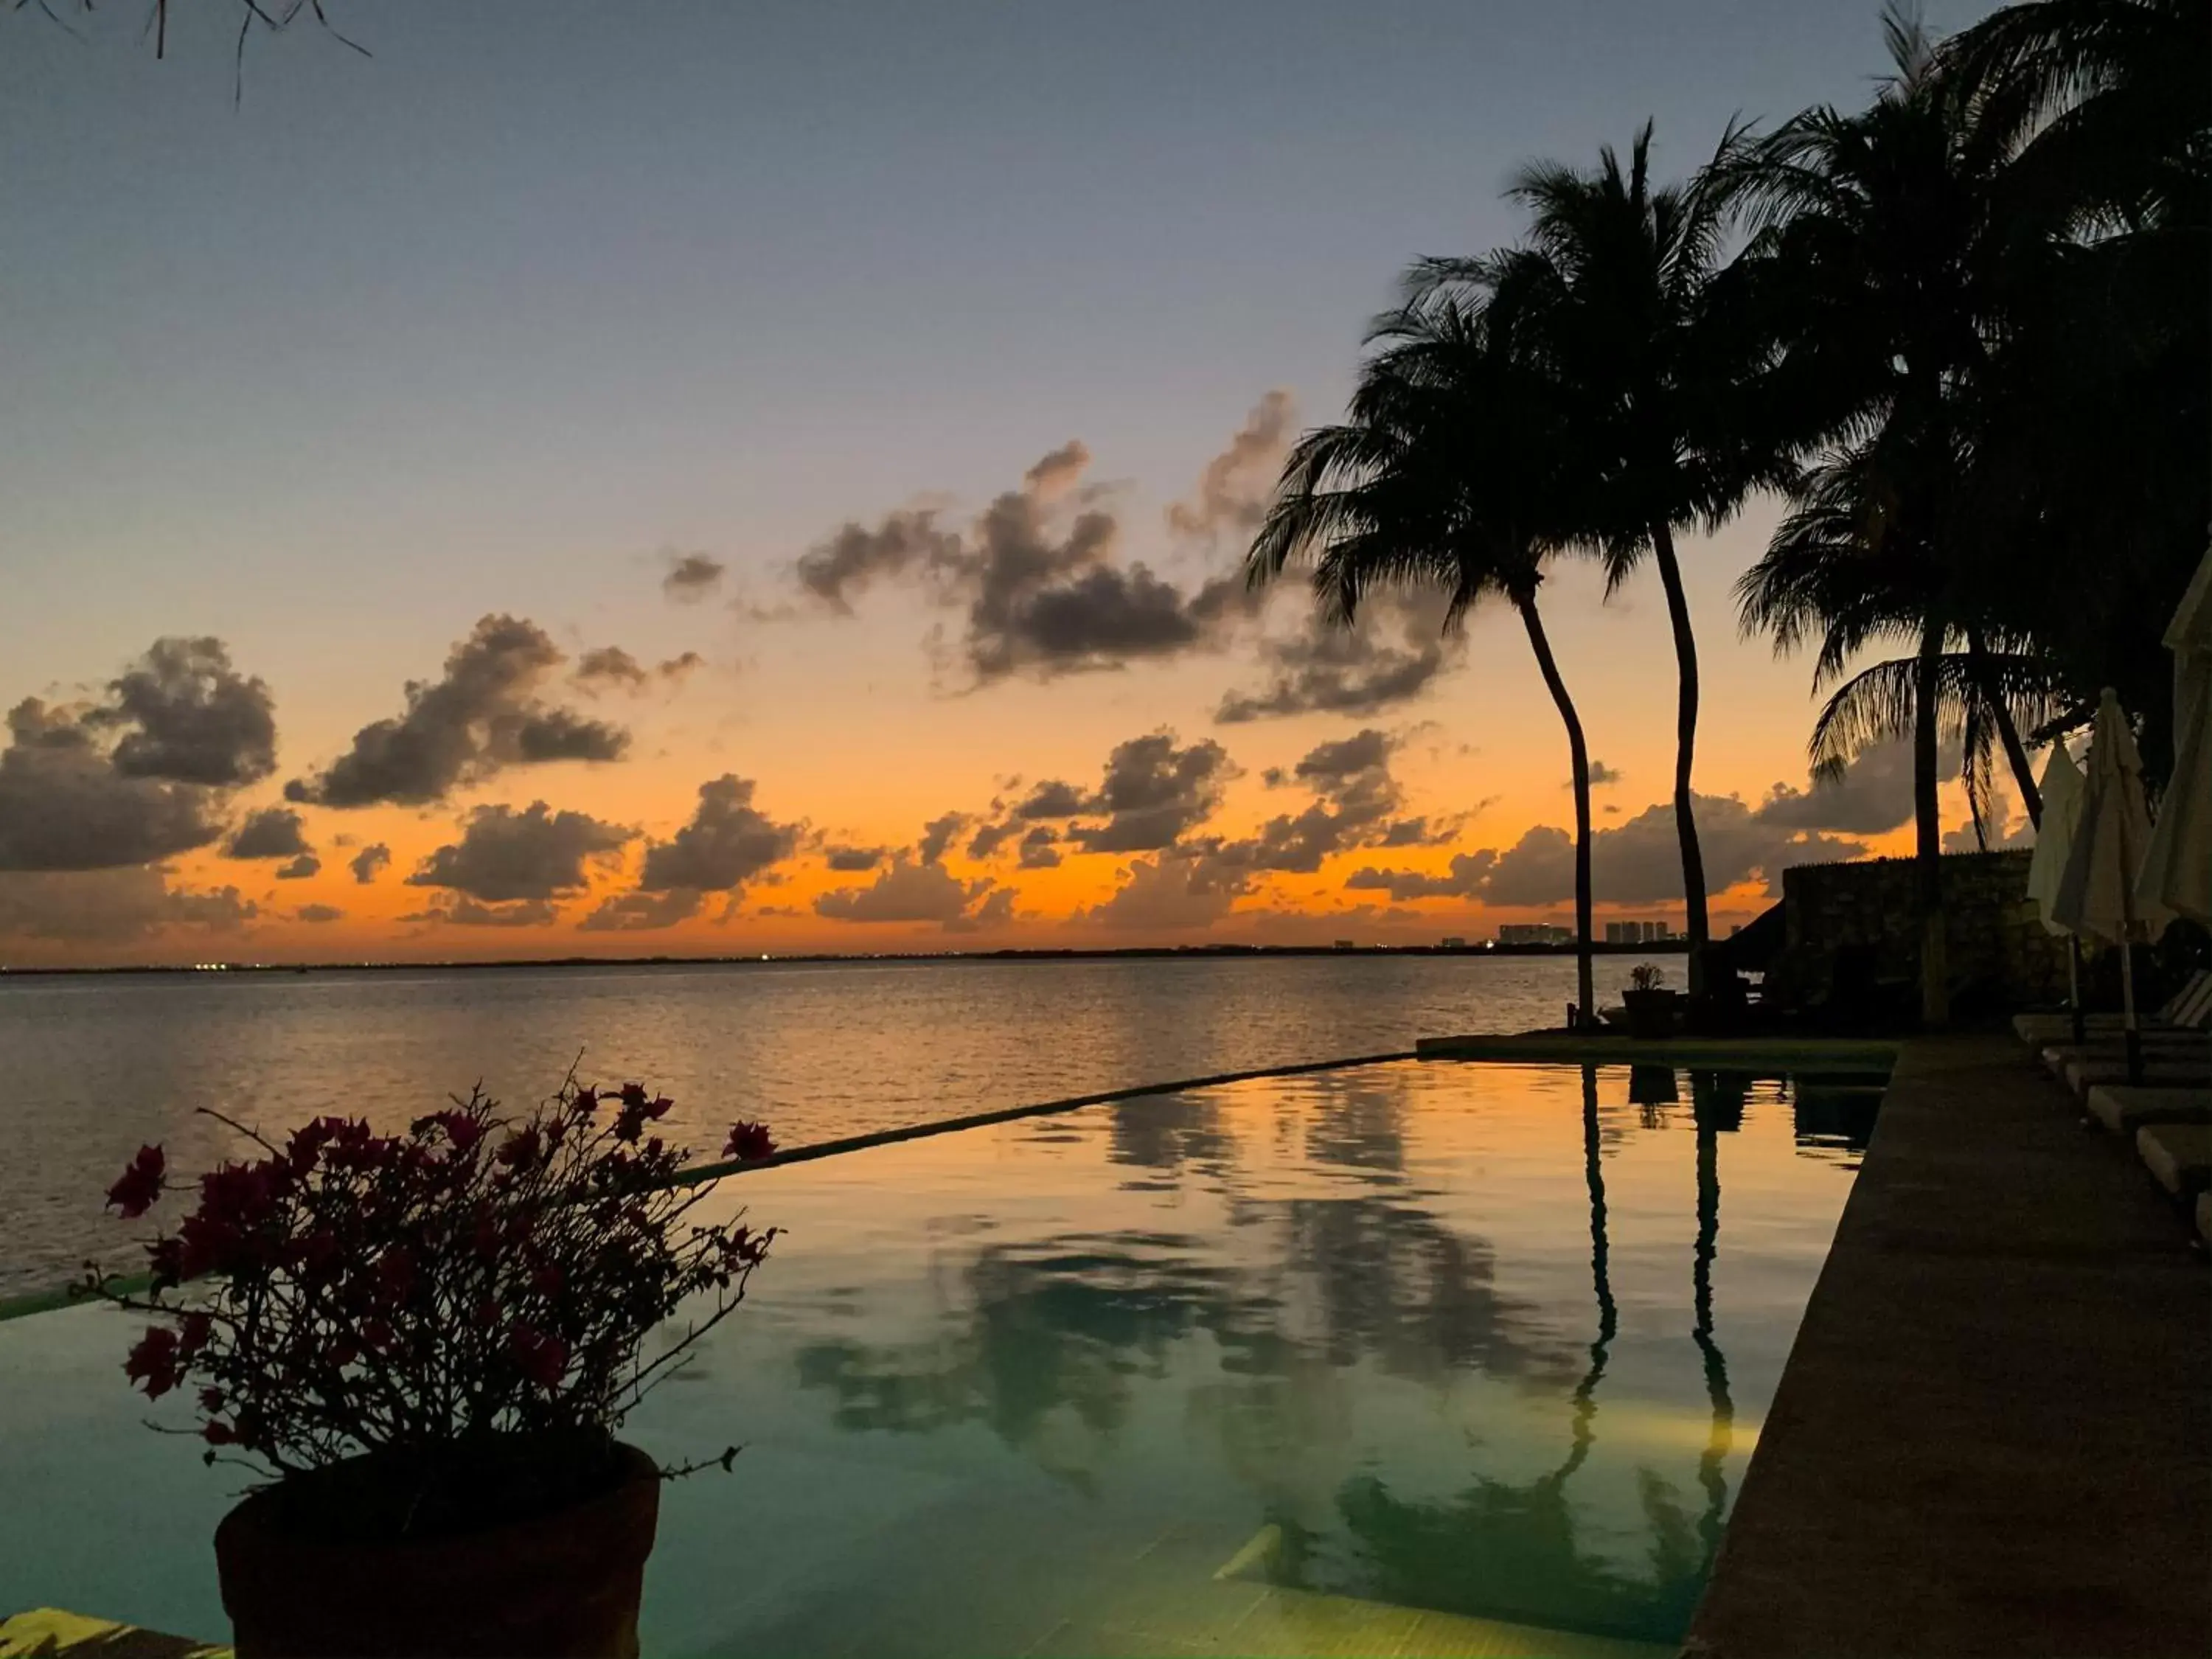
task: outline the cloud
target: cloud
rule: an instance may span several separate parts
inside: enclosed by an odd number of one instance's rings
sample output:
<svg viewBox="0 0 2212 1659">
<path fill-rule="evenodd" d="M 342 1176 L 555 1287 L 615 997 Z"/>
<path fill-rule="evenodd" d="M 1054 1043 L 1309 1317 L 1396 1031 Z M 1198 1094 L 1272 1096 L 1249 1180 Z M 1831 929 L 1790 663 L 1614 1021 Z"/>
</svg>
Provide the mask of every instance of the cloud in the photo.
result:
<svg viewBox="0 0 2212 1659">
<path fill-rule="evenodd" d="M 1225 536 L 1237 543 L 1249 542 L 1263 520 L 1297 415 L 1290 392 L 1279 388 L 1269 391 L 1252 410 L 1225 449 L 1207 462 L 1192 499 L 1172 505 L 1166 514 L 1170 529 L 1179 536 L 1213 543 Z"/>
<path fill-rule="evenodd" d="M 321 866 L 319 859 L 310 853 L 303 853 L 281 866 L 275 872 L 275 878 L 280 880 L 304 879 L 312 878 L 319 872 Z"/>
<path fill-rule="evenodd" d="M 273 806 L 252 812 L 223 847 L 222 856 L 234 860 L 295 857 L 312 852 L 304 835 L 302 821 L 297 811 Z"/>
<path fill-rule="evenodd" d="M 651 676 L 630 653 L 619 647 L 611 646 L 585 651 L 578 659 L 571 677 L 574 683 L 590 691 L 619 686 L 633 690 L 645 686 Z"/>
<path fill-rule="evenodd" d="M 1215 856 L 1225 866 L 1262 871 L 1312 872 L 1331 856 L 1352 848 L 1374 845 L 1398 846 L 1426 844 L 1431 838 L 1426 820 L 1396 818 L 1403 794 L 1389 769 L 1395 743 L 1384 732 L 1368 727 L 1351 738 L 1319 744 L 1297 763 L 1287 778 L 1271 776 L 1270 782 L 1299 782 L 1315 793 L 1313 804 L 1297 814 L 1280 814 L 1265 823 L 1255 836 L 1223 844 Z"/>
<path fill-rule="evenodd" d="M 593 908 L 578 925 L 580 931 L 646 931 L 672 926 L 700 912 L 704 898 L 699 889 L 677 888 L 659 892 L 635 891 L 610 897 Z"/>
<path fill-rule="evenodd" d="M 1385 890 L 1396 899 L 1445 896 L 1474 899 L 1492 906 L 1536 906 L 1573 898 L 1573 841 L 1565 829 L 1537 824 L 1510 847 L 1455 857 L 1449 877 L 1374 867 L 1356 872 L 1345 882 L 1348 888 Z M 1697 796 L 1694 800 L 1709 890 L 1715 894 L 1754 876 L 1763 876 L 1769 893 L 1780 893 L 1780 872 L 1787 864 L 1843 860 L 1865 855 L 1863 843 L 1766 822 L 1735 797 Z M 1671 804 L 1659 804 L 1592 836 L 1593 892 L 1600 902 L 1644 903 L 1682 898 L 1680 852 Z"/>
<path fill-rule="evenodd" d="M 1040 782 L 1013 810 L 1012 817 L 1024 821 L 1068 818 L 1078 815 L 1085 810 L 1085 800 L 1081 792 L 1070 783 L 1054 779 Z"/>
<path fill-rule="evenodd" d="M 703 553 L 677 554 L 672 552 L 665 556 L 665 569 L 661 580 L 662 592 L 670 600 L 690 605 L 702 600 L 720 586 L 726 568 L 720 562 Z"/>
<path fill-rule="evenodd" d="M 1161 849 L 1173 845 L 1184 833 L 1206 821 L 1218 808 L 1224 787 L 1237 773 L 1224 749 L 1209 738 L 1180 748 L 1174 732 L 1165 729 L 1119 744 L 1107 758 L 1101 788 L 1084 803 L 1085 811 L 1107 813 L 1104 822 L 1073 825 L 1068 838 L 1088 852 L 1127 852 Z"/>
<path fill-rule="evenodd" d="M 567 659 L 547 634 L 533 623 L 506 615 L 487 615 L 449 653 L 440 679 L 406 685 L 404 714 L 361 727 L 349 750 L 314 780 L 295 780 L 285 787 L 288 799 L 347 808 L 376 804 L 425 805 L 441 800 L 458 787 L 476 784 L 509 767 L 565 760 L 605 762 L 620 758 L 629 743 L 627 731 L 543 702 L 535 693 Z"/>
<path fill-rule="evenodd" d="M 489 903 L 544 900 L 581 890 L 590 883 L 587 866 L 604 863 L 635 836 L 635 831 L 570 810 L 554 813 L 543 800 L 520 811 L 504 805 L 480 806 L 467 815 L 460 841 L 437 848 L 407 879 L 408 885 L 447 889 Z"/>
<path fill-rule="evenodd" d="M 933 865 L 939 862 L 953 838 L 971 822 L 968 815 L 953 811 L 926 823 L 918 848 L 919 860 L 925 865 Z"/>
<path fill-rule="evenodd" d="M 1024 869 L 1037 869 L 1056 867 L 1063 861 L 1056 845 L 1058 838 L 1054 831 L 1043 825 L 1040 824 L 1033 827 L 1021 838 L 1018 865 Z"/>
<path fill-rule="evenodd" d="M 663 680 L 679 684 L 692 672 L 705 665 L 705 658 L 696 650 L 688 650 L 675 657 L 665 659 L 656 665 L 654 672 Z"/>
<path fill-rule="evenodd" d="M 255 781 L 274 770 L 276 732 L 272 699 L 264 681 L 236 673 L 222 641 L 214 637 L 164 637 L 108 686 L 111 702 L 88 713 L 87 724 L 123 730 L 111 758 L 121 775 L 228 789 Z"/>
<path fill-rule="evenodd" d="M 1202 848 L 1167 850 L 1152 858 L 1136 860 L 1124 870 L 1124 882 L 1107 901 L 1076 912 L 1074 921 L 1114 930 L 1171 932 L 1206 927 L 1226 917 L 1240 896 L 1249 890 L 1249 876 L 1243 871 L 1224 868 Z"/>
<path fill-rule="evenodd" d="M 918 862 L 902 852 L 866 887 L 834 890 L 818 896 L 813 906 L 816 915 L 832 920 L 872 923 L 935 922 L 950 927 L 968 918 L 970 906 L 989 891 L 993 884 L 987 878 L 963 883 L 939 864 L 926 860 Z"/>
<path fill-rule="evenodd" d="M 970 860 L 983 861 L 994 857 L 1003 844 L 1017 832 L 1018 825 L 1009 820 L 997 823 L 984 823 L 976 829 L 966 845 L 965 854 Z"/>
<path fill-rule="evenodd" d="M 947 568 L 958 557 L 961 538 L 938 527 L 936 509 L 915 508 L 892 512 L 873 528 L 851 521 L 797 560 L 794 574 L 799 585 L 819 604 L 839 615 L 851 615 L 854 600 L 880 580 Z"/>
<path fill-rule="evenodd" d="M 1225 694 L 1214 715 L 1217 721 L 1226 725 L 1322 712 L 1366 718 L 1419 697 L 1463 649 L 1460 640 L 1443 634 L 1446 600 L 1440 592 L 1387 589 L 1376 592 L 1363 605 L 1357 626 L 1347 629 L 1330 623 L 1309 602 L 1297 633 L 1261 639 L 1258 653 L 1272 676 L 1262 687 Z"/>
<path fill-rule="evenodd" d="M 349 861 L 349 866 L 357 884 L 367 885 L 374 883 L 381 871 L 390 865 L 392 858 L 388 847 L 382 843 L 376 843 L 365 848 Z"/>
<path fill-rule="evenodd" d="M 430 924 L 489 927 L 516 927 L 547 926 L 557 920 L 557 908 L 547 900 L 526 900 L 504 904 L 485 904 L 458 894 L 441 902 L 402 917 L 402 921 Z"/>
<path fill-rule="evenodd" d="M 777 823 L 752 805 L 756 785 L 752 780 L 726 775 L 700 785 L 694 817 L 667 842 L 652 842 L 647 850 L 638 888 L 647 892 L 734 890 L 793 854 L 799 842 L 800 825 Z"/>
<path fill-rule="evenodd" d="M 1856 755 L 1837 780 L 1813 780 L 1802 790 L 1778 781 L 1755 811 L 1759 822 L 1784 828 L 1831 830 L 1854 835 L 1880 835 L 1910 822 L 1913 816 L 1913 760 L 1910 741 L 1899 738 L 1871 744 Z M 1959 770 L 1958 745 L 1947 744 L 1938 757 L 1939 778 L 1955 778 Z"/>
<path fill-rule="evenodd" d="M 876 868 L 885 858 L 889 849 L 881 846 L 869 847 L 833 845 L 825 848 L 825 864 L 830 870 L 841 872 L 863 872 Z"/>
<path fill-rule="evenodd" d="M 1002 885 L 989 892 L 975 909 L 968 915 L 950 919 L 943 925 L 948 933 L 972 933 L 1006 925 L 1015 920 L 1016 890 Z"/>
<path fill-rule="evenodd" d="M 793 574 L 799 587 L 833 614 L 850 615 L 855 598 L 881 580 L 919 580 L 933 604 L 965 610 L 958 653 L 977 685 L 1022 673 L 1040 678 L 1119 666 L 1224 643 L 1230 623 L 1253 608 L 1240 580 L 1218 580 L 1188 592 L 1139 562 L 1123 566 L 1115 560 L 1120 521 L 1103 502 L 1104 491 L 1080 484 L 1091 453 L 1074 440 L 1042 458 L 1025 471 L 1021 487 L 1000 494 L 963 532 L 942 527 L 937 507 L 908 507 L 891 514 L 872 526 L 852 521 L 797 560 Z"/>
<path fill-rule="evenodd" d="M 312 924 L 325 924 L 342 920 L 346 913 L 340 908 L 323 903 L 310 903 L 301 906 L 295 913 L 295 920 Z"/>
<path fill-rule="evenodd" d="M 0 752 L 0 871 L 98 870 L 152 863 L 215 842 L 222 833 L 219 794 L 207 787 L 121 771 L 101 745 L 103 728 L 115 723 L 79 718 L 85 711 L 51 708 L 36 698 L 27 698 L 8 712 L 9 746 Z"/>
<path fill-rule="evenodd" d="M 241 930 L 259 915 L 258 907 L 232 885 L 201 892 L 170 889 L 161 870 L 143 865 L 120 868 L 0 872 L 0 939 L 70 945 L 119 945 L 137 941 L 171 927 L 185 927 L 216 933 Z"/>
<path fill-rule="evenodd" d="M 1593 759 L 1589 763 L 1589 782 L 1592 787 L 1601 787 L 1620 783 L 1624 775 L 1618 769 L 1608 765 L 1601 760 Z M 1572 781 L 1571 778 L 1566 787 L 1571 788 Z"/>
</svg>

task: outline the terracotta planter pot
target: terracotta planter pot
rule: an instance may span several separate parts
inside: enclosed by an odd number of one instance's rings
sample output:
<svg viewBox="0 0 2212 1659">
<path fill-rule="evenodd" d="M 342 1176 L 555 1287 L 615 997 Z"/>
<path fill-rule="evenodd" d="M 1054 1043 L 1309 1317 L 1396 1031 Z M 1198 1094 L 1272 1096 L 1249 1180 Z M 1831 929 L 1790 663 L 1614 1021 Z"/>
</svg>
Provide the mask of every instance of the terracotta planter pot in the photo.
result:
<svg viewBox="0 0 2212 1659">
<path fill-rule="evenodd" d="M 282 1487 L 255 1493 L 234 1508 L 218 1526 L 215 1540 L 222 1603 L 232 1622 L 236 1659 L 486 1659 L 543 1656 L 574 1659 L 636 1659 L 638 1613 L 645 1563 L 654 1541 L 659 1486 L 656 1465 L 635 1448 L 618 1445 L 622 1474 L 615 1485 L 594 1497 L 520 1521 L 475 1532 L 404 1541 L 320 1540 L 285 1524 Z"/>
</svg>

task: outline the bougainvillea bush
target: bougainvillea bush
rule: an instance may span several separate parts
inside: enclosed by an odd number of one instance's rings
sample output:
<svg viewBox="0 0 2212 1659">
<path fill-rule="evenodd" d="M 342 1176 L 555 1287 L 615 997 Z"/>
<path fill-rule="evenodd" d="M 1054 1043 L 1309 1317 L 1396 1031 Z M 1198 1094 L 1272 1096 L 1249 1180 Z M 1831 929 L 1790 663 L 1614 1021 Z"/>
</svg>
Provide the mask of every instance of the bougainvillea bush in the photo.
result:
<svg viewBox="0 0 2212 1659">
<path fill-rule="evenodd" d="M 480 1088 L 392 1135 L 338 1116 L 309 1121 L 280 1146 L 224 1117 L 261 1155 L 222 1165 L 187 1183 L 171 1180 L 160 1146 L 143 1147 L 107 1196 L 126 1218 L 144 1215 L 170 1190 L 197 1190 L 191 1213 L 148 1244 L 152 1289 L 140 1295 L 88 1266 L 88 1290 L 157 1319 L 129 1354 L 125 1372 L 150 1398 L 190 1390 L 210 1461 L 234 1455 L 264 1475 L 289 1476 L 374 1453 L 420 1472 L 478 1468 L 516 1447 L 608 1447 L 623 1416 L 696 1340 L 737 1308 L 776 1230 L 695 1219 L 714 1182 L 680 1180 L 690 1155 L 648 1132 L 672 1103 L 635 1084 L 605 1091 L 577 1085 L 573 1073 L 555 1097 L 510 1120 Z M 774 1144 L 762 1125 L 738 1123 L 723 1152 L 741 1164 L 770 1157 Z M 647 1337 L 684 1312 L 669 1346 L 647 1358 Z"/>
</svg>

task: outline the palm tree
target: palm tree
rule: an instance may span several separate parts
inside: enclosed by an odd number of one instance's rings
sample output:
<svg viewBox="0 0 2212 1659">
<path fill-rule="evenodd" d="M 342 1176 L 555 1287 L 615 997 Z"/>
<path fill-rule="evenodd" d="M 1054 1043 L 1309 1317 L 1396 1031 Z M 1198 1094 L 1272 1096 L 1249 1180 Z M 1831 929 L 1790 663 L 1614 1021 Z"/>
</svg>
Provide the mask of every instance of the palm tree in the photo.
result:
<svg viewBox="0 0 2212 1659">
<path fill-rule="evenodd" d="M 1547 380 L 1577 468 L 1571 540 L 1603 554 L 1610 587 L 1625 581 L 1648 552 L 1665 595 L 1679 672 L 1673 808 L 1682 861 L 1692 994 L 1703 993 L 1703 953 L 1710 935 L 1706 884 L 1694 812 L 1692 778 L 1699 696 L 1697 651 L 1674 538 L 1690 527 L 1713 528 L 1732 514 L 1753 486 L 1780 477 L 1779 467 L 1743 440 L 1744 340 L 1708 300 L 1724 225 L 1716 203 L 1699 191 L 1651 181 L 1650 125 L 1636 135 L 1626 163 L 1607 146 L 1593 172 L 1547 162 L 1526 168 L 1509 193 L 1531 216 L 1525 244 L 1480 258 L 1431 259 L 1416 266 L 1409 288 L 1413 302 L 1457 295 L 1513 336 L 1532 366 Z"/>
<path fill-rule="evenodd" d="M 1937 785 L 1937 739 L 1945 646 L 1955 632 L 1991 633 L 1978 607 L 1988 591 L 1961 552 L 1972 537 L 1957 481 L 1974 457 L 1974 398 L 2007 315 L 2008 284 L 2019 271 L 2003 181 L 2020 132 L 2015 110 L 1963 97 L 1938 74 L 1933 46 L 1916 21 L 1893 11 L 1883 23 L 1894 70 L 1870 106 L 1849 115 L 1826 105 L 1802 112 L 1762 139 L 1741 135 L 1708 169 L 1701 191 L 1753 233 L 1736 280 L 1776 336 L 1769 378 L 1796 402 L 1804 425 L 1787 437 L 1819 457 L 1794 488 L 1796 506 L 1740 590 L 1747 626 L 1771 628 L 1785 650 L 1812 616 L 1827 623 L 1822 663 L 1832 671 L 1867 640 L 1902 633 L 1915 640 L 1911 699 L 1923 1018 L 1938 1024 L 1948 1018 Z"/>
<path fill-rule="evenodd" d="M 1559 544 L 1565 453 L 1546 384 L 1518 359 L 1510 337 L 1448 295 L 1413 301 L 1378 321 L 1346 422 L 1307 433 L 1286 456 L 1274 500 L 1248 555 L 1247 571 L 1255 585 L 1274 579 L 1291 562 L 1312 557 L 1315 596 L 1332 621 L 1351 626 L 1364 596 L 1379 584 L 1432 587 L 1448 595 L 1447 628 L 1459 626 L 1468 611 L 1487 596 L 1503 598 L 1517 613 L 1568 736 L 1575 813 L 1578 1018 L 1594 1019 L 1589 765 L 1583 729 L 1550 644 L 1537 603 L 1547 555 Z"/>
</svg>

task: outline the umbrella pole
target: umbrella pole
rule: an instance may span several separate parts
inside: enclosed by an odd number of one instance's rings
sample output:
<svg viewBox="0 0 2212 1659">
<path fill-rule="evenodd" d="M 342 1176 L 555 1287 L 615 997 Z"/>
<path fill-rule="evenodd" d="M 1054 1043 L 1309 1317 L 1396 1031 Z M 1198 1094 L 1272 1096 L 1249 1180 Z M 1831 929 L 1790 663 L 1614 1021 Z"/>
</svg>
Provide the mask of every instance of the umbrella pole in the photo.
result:
<svg viewBox="0 0 2212 1659">
<path fill-rule="evenodd" d="M 2132 945 L 2124 941 L 2121 945 L 2124 1036 L 2130 1086 L 2141 1087 L 2143 1080 L 2141 1036 L 2137 1028 L 2132 973 Z"/>
<path fill-rule="evenodd" d="M 2068 939 L 2069 997 L 2073 1042 L 2078 1047 L 2086 1043 L 2085 1024 L 2079 988 L 2081 946 L 2078 936 L 2069 933 Z"/>
</svg>

